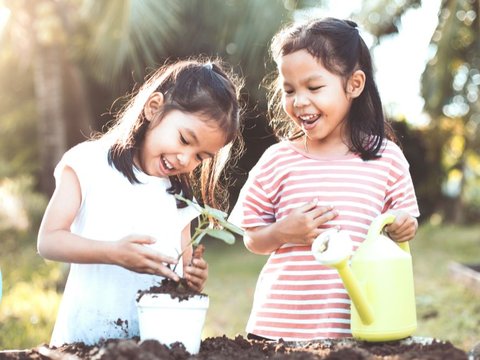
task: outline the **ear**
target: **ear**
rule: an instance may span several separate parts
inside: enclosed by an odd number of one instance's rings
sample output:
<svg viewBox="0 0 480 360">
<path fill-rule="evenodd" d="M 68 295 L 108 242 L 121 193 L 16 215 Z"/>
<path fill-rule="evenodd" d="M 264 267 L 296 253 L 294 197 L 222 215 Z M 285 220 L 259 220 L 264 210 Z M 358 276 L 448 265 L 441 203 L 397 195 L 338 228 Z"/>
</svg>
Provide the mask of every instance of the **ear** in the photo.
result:
<svg viewBox="0 0 480 360">
<path fill-rule="evenodd" d="M 361 70 L 356 70 L 351 76 L 347 84 L 347 93 L 352 99 L 357 97 L 360 96 L 363 91 L 365 85 L 366 79 L 365 73 Z"/>
<path fill-rule="evenodd" d="M 144 112 L 145 116 L 148 121 L 152 121 L 154 118 L 155 114 L 157 114 L 162 106 L 163 106 L 164 101 L 164 97 L 162 93 L 160 92 L 153 92 L 149 97 L 146 102 L 144 106 Z"/>
</svg>

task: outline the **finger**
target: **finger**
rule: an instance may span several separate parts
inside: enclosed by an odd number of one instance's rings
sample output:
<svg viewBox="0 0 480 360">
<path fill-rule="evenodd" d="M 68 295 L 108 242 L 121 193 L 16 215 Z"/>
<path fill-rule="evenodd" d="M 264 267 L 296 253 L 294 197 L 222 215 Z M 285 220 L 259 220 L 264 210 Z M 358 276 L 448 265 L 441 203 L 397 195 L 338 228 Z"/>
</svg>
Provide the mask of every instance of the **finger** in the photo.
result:
<svg viewBox="0 0 480 360">
<path fill-rule="evenodd" d="M 407 219 L 403 217 L 397 217 L 394 222 L 386 226 L 386 231 L 389 233 L 394 233 L 400 229 L 404 224 Z"/>
<path fill-rule="evenodd" d="M 411 228 L 408 228 L 398 234 L 398 238 L 402 240 L 399 241 L 408 241 L 413 239 L 415 235 L 415 230 Z"/>
<path fill-rule="evenodd" d="M 208 274 L 208 270 L 206 269 L 197 268 L 193 266 L 188 266 L 184 269 L 185 273 L 185 277 L 191 280 L 195 279 L 193 278 L 205 280 L 207 278 Z"/>
<path fill-rule="evenodd" d="M 200 291 L 203 289 L 205 281 L 204 279 L 194 278 L 185 278 L 187 282 L 188 285 L 189 283 L 189 286 L 198 291 Z"/>
<path fill-rule="evenodd" d="M 394 232 L 388 233 L 388 234 L 393 240 L 397 242 L 401 242 L 410 240 L 414 237 L 415 233 L 414 229 L 407 227 L 403 227 L 405 228 L 398 229 Z"/>
<path fill-rule="evenodd" d="M 193 259 L 192 262 L 192 266 L 196 268 L 198 268 L 204 270 L 208 268 L 208 265 L 206 261 L 202 258 L 200 259 Z"/>
<path fill-rule="evenodd" d="M 178 263 L 178 262 L 177 258 L 165 255 L 152 248 L 146 247 L 142 249 L 143 251 L 144 256 L 155 263 L 164 263 L 171 264 L 173 265 Z"/>
<path fill-rule="evenodd" d="M 334 209 L 332 209 L 322 214 L 314 219 L 315 225 L 316 229 L 317 228 L 322 225 L 338 216 L 338 212 Z"/>
<path fill-rule="evenodd" d="M 184 275 L 185 278 L 190 285 L 191 286 L 198 290 L 204 289 L 203 288 L 207 278 L 207 274 L 202 272 L 199 274 L 197 273 L 193 274 L 195 273 L 186 272 Z"/>
<path fill-rule="evenodd" d="M 202 291 L 204 286 L 204 282 L 195 282 L 188 279 L 187 280 L 187 284 L 193 289 L 199 292 L 201 292 Z"/>
<path fill-rule="evenodd" d="M 157 264 L 153 266 L 153 272 L 155 275 L 159 275 L 161 276 L 170 278 L 175 281 L 179 281 L 180 277 L 172 270 L 166 266 L 162 264 Z"/>
<path fill-rule="evenodd" d="M 316 207 L 318 203 L 318 199 L 315 199 L 303 205 L 298 208 L 301 212 L 307 212 L 315 208 L 317 208 Z"/>
<path fill-rule="evenodd" d="M 143 245 L 150 245 L 155 243 L 157 241 L 153 237 L 144 235 L 132 235 L 128 238 L 130 238 L 132 243 L 142 244 Z"/>
<path fill-rule="evenodd" d="M 157 262 L 164 263 L 173 264 L 177 264 L 178 262 L 176 258 L 172 257 L 157 253 L 155 259 Z"/>
<path fill-rule="evenodd" d="M 403 234 L 397 237 L 395 237 L 394 241 L 399 243 L 408 241 L 412 239 L 414 237 L 407 235 L 409 234 Z"/>
<path fill-rule="evenodd" d="M 312 209 L 310 212 L 313 216 L 315 218 L 333 210 L 335 208 L 331 205 L 326 205 L 328 206 L 318 206 Z"/>
</svg>

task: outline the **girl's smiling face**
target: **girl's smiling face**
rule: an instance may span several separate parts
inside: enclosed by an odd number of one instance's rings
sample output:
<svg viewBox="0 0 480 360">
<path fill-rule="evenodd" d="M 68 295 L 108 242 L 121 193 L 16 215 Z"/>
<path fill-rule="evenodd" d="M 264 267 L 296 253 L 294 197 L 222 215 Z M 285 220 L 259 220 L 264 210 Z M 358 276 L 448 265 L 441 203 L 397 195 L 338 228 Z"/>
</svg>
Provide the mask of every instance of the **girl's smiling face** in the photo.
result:
<svg viewBox="0 0 480 360">
<path fill-rule="evenodd" d="M 346 120 L 354 97 L 358 96 L 355 92 L 351 92 L 349 88 L 353 89 L 350 79 L 346 85 L 342 77 L 327 70 L 318 60 L 305 50 L 300 50 L 281 57 L 278 62 L 280 77 L 280 83 L 283 88 L 282 95 L 283 109 L 289 116 L 305 133 L 312 147 L 343 142 L 346 137 Z"/>
<path fill-rule="evenodd" d="M 135 163 L 142 171 L 151 176 L 165 177 L 192 172 L 202 161 L 213 157 L 225 144 L 225 138 L 223 133 L 212 119 L 206 119 L 198 114 L 185 113 L 178 110 L 173 110 L 167 113 L 162 119 L 158 119 L 158 111 L 163 102 L 163 96 L 159 93 L 155 93 L 150 98 L 144 110 L 146 118 L 151 122 L 144 139 L 135 157 Z"/>
</svg>

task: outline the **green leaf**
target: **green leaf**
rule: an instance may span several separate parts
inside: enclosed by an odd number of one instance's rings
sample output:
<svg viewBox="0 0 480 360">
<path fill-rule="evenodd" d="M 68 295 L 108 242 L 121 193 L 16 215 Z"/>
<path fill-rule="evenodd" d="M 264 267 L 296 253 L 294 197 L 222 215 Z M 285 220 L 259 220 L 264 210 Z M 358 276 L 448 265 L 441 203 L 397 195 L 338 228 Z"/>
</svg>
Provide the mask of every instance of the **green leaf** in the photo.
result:
<svg viewBox="0 0 480 360">
<path fill-rule="evenodd" d="M 175 194 L 174 196 L 175 198 L 184 202 L 188 205 L 195 206 L 199 206 L 199 205 L 188 199 L 178 194 Z"/>
<path fill-rule="evenodd" d="M 189 205 L 194 206 L 200 213 L 200 225 L 197 229 L 198 235 L 194 235 L 192 239 L 192 244 L 199 244 L 205 234 L 207 234 L 223 241 L 228 244 L 234 244 L 235 240 L 235 233 L 243 237 L 243 230 L 235 225 L 227 221 L 226 218 L 228 214 L 220 210 L 211 207 L 207 205 L 203 207 L 196 203 L 185 198 L 180 195 L 176 194 L 175 197 L 180 200 L 183 201 Z M 208 227 L 202 227 L 209 224 L 208 218 L 214 218 L 223 229 L 216 229 Z"/>
<path fill-rule="evenodd" d="M 219 220 L 218 223 L 223 227 L 243 237 L 244 233 L 243 229 L 240 228 L 233 224 L 229 222 L 224 220 L 224 221 Z"/>
<path fill-rule="evenodd" d="M 205 211 L 204 213 L 208 216 L 210 216 L 218 220 L 224 220 L 228 215 L 228 214 L 220 210 L 212 208 L 207 205 L 205 205 Z"/>
<path fill-rule="evenodd" d="M 206 232 L 208 235 L 221 240 L 230 245 L 234 244 L 235 243 L 235 239 L 234 235 L 227 231 L 222 230 L 218 229 L 207 229 Z"/>
<path fill-rule="evenodd" d="M 206 232 L 202 231 L 200 234 L 193 239 L 192 240 L 192 244 L 194 245 L 198 245 L 206 234 Z"/>
</svg>

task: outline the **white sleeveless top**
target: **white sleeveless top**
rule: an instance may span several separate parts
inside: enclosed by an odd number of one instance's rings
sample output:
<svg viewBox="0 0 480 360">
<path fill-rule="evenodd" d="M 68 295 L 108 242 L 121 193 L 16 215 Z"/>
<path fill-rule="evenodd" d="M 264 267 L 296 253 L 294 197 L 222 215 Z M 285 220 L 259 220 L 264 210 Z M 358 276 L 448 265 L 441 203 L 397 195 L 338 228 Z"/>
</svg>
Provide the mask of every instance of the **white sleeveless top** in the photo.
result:
<svg viewBox="0 0 480 360">
<path fill-rule="evenodd" d="M 71 227 L 71 232 L 90 239 L 105 241 L 116 241 L 130 234 L 144 234 L 154 237 L 157 241 L 153 247 L 163 254 L 175 257 L 181 250 L 181 231 L 198 213 L 193 207 L 177 209 L 175 198 L 165 191 L 171 185 L 169 179 L 149 176 L 137 170 L 136 175 L 141 184 L 131 184 L 124 175 L 108 164 L 107 158 L 109 143 L 103 140 L 83 142 L 69 150 L 62 158 L 55 171 L 57 182 L 64 167 L 69 166 L 75 171 L 80 183 L 82 198 L 81 207 Z M 91 264 L 71 264 L 68 278 L 50 344 L 55 347 L 65 343 L 80 342 L 87 344 L 97 344 L 101 339 L 116 338 L 129 338 L 139 335 L 137 312 L 135 303 L 137 292 L 157 284 L 162 278 L 158 276 L 137 273 L 115 265 Z M 183 267 L 180 262 L 175 270 L 181 275 Z"/>
</svg>

